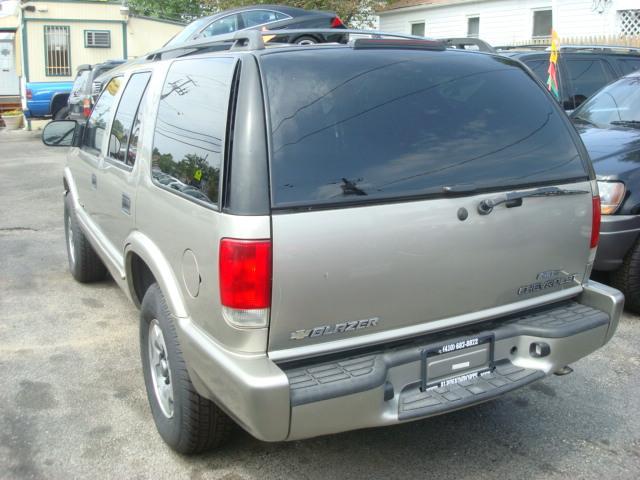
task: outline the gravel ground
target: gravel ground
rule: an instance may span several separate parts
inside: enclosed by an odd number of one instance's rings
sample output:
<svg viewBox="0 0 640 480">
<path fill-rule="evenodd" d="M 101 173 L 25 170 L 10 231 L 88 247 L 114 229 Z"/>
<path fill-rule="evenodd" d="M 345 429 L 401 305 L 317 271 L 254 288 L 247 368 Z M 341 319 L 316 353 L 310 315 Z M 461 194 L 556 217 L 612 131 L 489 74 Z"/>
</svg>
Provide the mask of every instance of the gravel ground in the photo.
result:
<svg viewBox="0 0 640 480">
<path fill-rule="evenodd" d="M 425 478 L 450 479 L 506 478 L 637 479 L 640 474 L 640 359 L 637 340 L 640 336 L 640 318 L 626 314 L 614 339 L 603 349 L 573 365 L 575 373 L 564 377 L 552 377 L 486 404 L 440 417 L 389 428 L 359 431 L 298 442 L 271 444 L 258 441 L 238 429 L 228 446 L 214 453 L 188 458 L 170 452 L 156 433 L 146 401 L 139 360 L 136 310 L 111 281 L 87 286 L 76 283 L 68 273 L 62 224 L 62 173 L 65 151 L 42 147 L 36 132 L 0 132 L 0 387 L 0 479 L 128 478 L 262 479 Z"/>
</svg>

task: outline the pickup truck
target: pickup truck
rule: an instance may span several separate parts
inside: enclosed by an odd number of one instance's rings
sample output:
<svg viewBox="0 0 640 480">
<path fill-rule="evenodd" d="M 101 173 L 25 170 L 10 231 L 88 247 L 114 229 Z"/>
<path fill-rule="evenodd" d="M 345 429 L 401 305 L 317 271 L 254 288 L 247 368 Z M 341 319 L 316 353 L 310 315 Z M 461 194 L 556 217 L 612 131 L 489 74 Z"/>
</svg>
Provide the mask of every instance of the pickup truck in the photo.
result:
<svg viewBox="0 0 640 480">
<path fill-rule="evenodd" d="M 26 107 L 23 112 L 27 118 L 47 118 L 52 117 L 55 119 L 65 118 L 67 109 L 65 108 L 74 82 L 27 82 L 25 96 L 26 100 Z"/>
</svg>

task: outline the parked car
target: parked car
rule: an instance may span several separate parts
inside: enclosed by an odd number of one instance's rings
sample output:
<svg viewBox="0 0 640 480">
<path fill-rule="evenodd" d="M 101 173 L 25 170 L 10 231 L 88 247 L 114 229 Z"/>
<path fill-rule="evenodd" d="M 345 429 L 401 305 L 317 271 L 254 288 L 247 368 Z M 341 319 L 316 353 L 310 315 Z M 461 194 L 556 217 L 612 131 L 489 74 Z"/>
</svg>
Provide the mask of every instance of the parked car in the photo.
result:
<svg viewBox="0 0 640 480">
<path fill-rule="evenodd" d="M 640 68 L 640 49 L 623 47 L 607 46 L 562 46 L 560 50 L 558 62 L 558 78 L 560 101 L 566 111 L 572 111 L 593 94 L 612 81 Z M 507 50 L 502 47 L 497 47 L 501 54 L 521 61 L 527 65 L 542 82 L 546 84 L 548 78 L 549 52 L 538 48 L 534 49 L 523 47 Z"/>
<path fill-rule="evenodd" d="M 611 283 L 625 294 L 627 307 L 640 314 L 640 72 L 635 72 L 607 86 L 573 112 L 572 118 L 590 154 L 597 175 L 602 207 L 602 227 L 601 240 L 594 266 L 597 271 L 610 272 Z"/>
<path fill-rule="evenodd" d="M 65 117 L 71 119 L 80 121 L 85 120 L 89 115 L 96 99 L 101 90 L 102 86 L 98 80 L 101 75 L 114 68 L 125 63 L 125 60 L 111 60 L 100 64 L 90 65 L 81 65 L 78 70 L 69 98 Z"/>
<path fill-rule="evenodd" d="M 593 170 L 580 138 L 559 105 L 520 62 L 497 55 L 446 49 L 443 43 L 415 39 L 359 38 L 345 45 L 265 46 L 260 32 L 250 31 L 225 51 L 210 51 L 226 39 L 201 44 L 185 57 L 131 64 L 108 82 L 84 127 L 70 121 L 49 123 L 42 134 L 45 144 L 71 146 L 64 174 L 64 221 L 70 272 L 80 283 L 103 279 L 107 271 L 140 309 L 140 341 L 144 380 L 154 420 L 162 438 L 176 451 L 190 453 L 221 445 L 232 421 L 266 442 L 292 440 L 362 428 L 391 425 L 441 414 L 486 401 L 554 373 L 570 373 L 569 365 L 604 345 L 615 332 L 624 305 L 621 292 L 588 279 L 599 236 L 600 206 Z"/>
<path fill-rule="evenodd" d="M 171 39 L 165 46 L 176 46 L 194 40 L 233 32 L 248 29 L 267 29 L 271 30 L 286 29 L 327 29 L 331 28 L 344 29 L 345 27 L 340 18 L 333 12 L 317 11 L 279 5 L 258 5 L 223 11 L 213 15 L 196 20 L 186 26 L 184 30 Z M 302 44 L 310 44 L 330 42 L 341 42 L 345 37 L 341 34 L 331 34 L 315 32 L 295 33 L 289 37 L 280 36 L 278 40 L 285 43 Z"/>
<path fill-rule="evenodd" d="M 26 107 L 23 111 L 26 118 L 34 119 L 47 118 L 61 119 L 66 117 L 66 105 L 74 82 L 27 82 L 25 90 Z"/>
</svg>

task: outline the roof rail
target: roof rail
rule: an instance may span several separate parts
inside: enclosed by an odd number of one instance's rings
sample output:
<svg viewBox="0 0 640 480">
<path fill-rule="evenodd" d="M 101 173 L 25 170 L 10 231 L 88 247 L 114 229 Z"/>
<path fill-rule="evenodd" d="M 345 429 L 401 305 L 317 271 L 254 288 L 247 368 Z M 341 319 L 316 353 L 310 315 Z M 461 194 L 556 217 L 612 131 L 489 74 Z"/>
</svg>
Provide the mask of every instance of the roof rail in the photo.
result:
<svg viewBox="0 0 640 480">
<path fill-rule="evenodd" d="M 265 44 L 274 38 L 286 36 L 318 33 L 336 35 L 359 35 L 379 39 L 390 37 L 409 40 L 419 40 L 423 41 L 431 39 L 411 35 L 390 33 L 377 31 L 348 29 L 290 29 L 268 30 L 244 30 L 228 34 L 219 35 L 195 40 L 178 45 L 174 45 L 151 52 L 145 56 L 143 61 L 155 61 L 213 51 L 231 50 L 242 51 L 253 51 L 265 49 Z"/>
<path fill-rule="evenodd" d="M 560 51 L 597 51 L 615 53 L 623 53 L 640 54 L 640 48 L 621 45 L 620 46 L 616 45 L 560 45 Z"/>
<path fill-rule="evenodd" d="M 480 51 L 490 53 L 495 53 L 496 51 L 489 43 L 485 41 L 478 38 L 470 37 L 452 37 L 450 38 L 442 38 L 438 40 L 444 43 L 448 47 L 459 49 L 465 49 L 466 46 L 475 46 Z"/>
</svg>

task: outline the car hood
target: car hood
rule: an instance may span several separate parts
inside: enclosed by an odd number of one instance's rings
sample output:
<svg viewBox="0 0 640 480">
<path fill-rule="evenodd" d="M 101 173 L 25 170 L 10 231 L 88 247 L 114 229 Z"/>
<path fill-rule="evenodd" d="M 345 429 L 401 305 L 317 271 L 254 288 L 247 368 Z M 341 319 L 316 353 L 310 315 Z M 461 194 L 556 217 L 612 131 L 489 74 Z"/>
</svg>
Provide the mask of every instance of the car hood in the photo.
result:
<svg viewBox="0 0 640 480">
<path fill-rule="evenodd" d="M 613 179 L 625 177 L 628 172 L 640 168 L 640 129 L 616 127 L 610 128 L 600 128 L 582 125 L 575 125 L 588 151 L 598 178 L 605 179 Z"/>
</svg>

